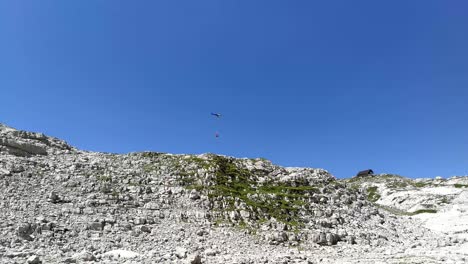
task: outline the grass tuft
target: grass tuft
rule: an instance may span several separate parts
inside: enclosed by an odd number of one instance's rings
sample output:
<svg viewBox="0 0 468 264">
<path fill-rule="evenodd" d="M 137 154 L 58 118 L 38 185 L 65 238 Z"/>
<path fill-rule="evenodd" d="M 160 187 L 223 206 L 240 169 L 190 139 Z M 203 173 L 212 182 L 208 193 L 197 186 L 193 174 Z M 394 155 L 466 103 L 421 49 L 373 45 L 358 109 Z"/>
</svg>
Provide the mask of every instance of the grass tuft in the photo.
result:
<svg viewBox="0 0 468 264">
<path fill-rule="evenodd" d="M 367 192 L 368 194 L 367 199 L 372 202 L 375 202 L 380 199 L 381 196 L 380 195 L 377 191 L 378 188 L 376 186 L 372 186 L 367 188 Z"/>
</svg>

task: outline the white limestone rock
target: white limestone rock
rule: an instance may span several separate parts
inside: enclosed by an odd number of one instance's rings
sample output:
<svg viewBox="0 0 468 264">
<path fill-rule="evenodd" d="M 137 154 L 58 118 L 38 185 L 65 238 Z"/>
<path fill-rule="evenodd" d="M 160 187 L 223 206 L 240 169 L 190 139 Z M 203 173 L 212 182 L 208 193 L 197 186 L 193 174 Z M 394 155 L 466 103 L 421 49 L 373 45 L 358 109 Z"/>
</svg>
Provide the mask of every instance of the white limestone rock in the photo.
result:
<svg viewBox="0 0 468 264">
<path fill-rule="evenodd" d="M 118 258 L 127 259 L 131 259 L 136 258 L 141 255 L 137 253 L 132 251 L 120 249 L 116 249 L 118 250 L 112 250 L 107 252 L 102 255 L 106 257 L 111 257 L 115 259 L 120 259 Z"/>
</svg>

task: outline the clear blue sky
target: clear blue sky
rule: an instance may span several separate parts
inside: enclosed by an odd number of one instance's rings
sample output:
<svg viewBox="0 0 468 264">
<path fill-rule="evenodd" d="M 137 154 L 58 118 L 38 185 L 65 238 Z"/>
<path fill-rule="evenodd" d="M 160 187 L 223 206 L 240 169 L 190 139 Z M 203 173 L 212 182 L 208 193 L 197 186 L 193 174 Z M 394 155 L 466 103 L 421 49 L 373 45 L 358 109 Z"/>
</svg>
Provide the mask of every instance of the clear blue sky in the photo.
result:
<svg viewBox="0 0 468 264">
<path fill-rule="evenodd" d="M 378 173 L 385 172 L 414 177 L 468 175 L 468 2 L 460 1 L 347 1 L 203 1 L 84 1 L 20 1 L 0 1 L 0 122 L 21 129 L 43 132 L 64 139 L 73 145 L 86 150 L 122 153 L 147 150 L 175 153 L 217 153 L 241 157 L 265 157 L 280 165 L 325 168 L 338 177 L 353 176 L 358 170 L 371 168 Z M 210 115 L 211 111 L 223 113 L 223 118 L 217 120 Z M 219 131 L 221 137 L 216 140 L 214 131 Z"/>
</svg>

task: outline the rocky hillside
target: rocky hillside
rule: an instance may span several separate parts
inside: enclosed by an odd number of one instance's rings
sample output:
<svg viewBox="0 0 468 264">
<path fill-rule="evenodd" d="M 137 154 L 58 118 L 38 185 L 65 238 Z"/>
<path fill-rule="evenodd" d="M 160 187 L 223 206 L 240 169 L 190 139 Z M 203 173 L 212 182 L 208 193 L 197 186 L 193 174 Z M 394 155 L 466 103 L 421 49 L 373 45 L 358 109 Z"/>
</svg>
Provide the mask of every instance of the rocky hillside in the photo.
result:
<svg viewBox="0 0 468 264">
<path fill-rule="evenodd" d="M 422 220 L 424 226 L 430 229 L 448 234 L 457 234 L 462 237 L 468 238 L 468 177 L 453 177 L 446 179 L 439 177 L 432 179 L 410 179 L 396 175 L 382 174 L 371 177 L 355 178 L 343 181 L 355 188 L 361 188 L 367 192 L 368 199 L 381 208 L 396 214 L 413 216 Z"/>
<path fill-rule="evenodd" d="M 435 203 L 434 197 L 398 202 L 391 197 L 398 191 L 389 187 L 386 175 L 379 178 L 339 181 L 323 169 L 279 167 L 264 159 L 239 159 L 214 154 L 192 155 L 176 155 L 152 152 L 134 153 L 122 155 L 81 151 L 60 140 L 37 133 L 19 131 L 0 124 L 0 255 L 1 263 L 80 263 L 91 262 L 114 263 L 366 263 L 436 263 L 442 261 L 465 262 L 466 252 L 455 250 L 468 245 L 465 238 L 458 235 L 466 230 L 442 235 L 417 223 L 427 223 L 427 219 L 416 219 L 413 214 L 427 215 L 432 208 L 425 206 L 430 201 Z M 399 178 L 399 182 L 412 182 L 404 188 L 419 190 L 438 183 L 432 180 L 416 181 Z M 451 205 L 462 204 L 466 199 L 445 194 L 437 201 Z M 452 185 L 466 196 L 462 179 Z"/>
</svg>

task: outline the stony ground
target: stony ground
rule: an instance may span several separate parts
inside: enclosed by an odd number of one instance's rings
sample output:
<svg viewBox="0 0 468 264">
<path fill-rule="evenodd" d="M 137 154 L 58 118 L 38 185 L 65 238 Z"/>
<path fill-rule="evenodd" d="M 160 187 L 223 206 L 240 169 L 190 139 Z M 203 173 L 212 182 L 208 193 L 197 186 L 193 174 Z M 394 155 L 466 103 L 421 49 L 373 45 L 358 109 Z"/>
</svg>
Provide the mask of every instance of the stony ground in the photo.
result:
<svg viewBox="0 0 468 264">
<path fill-rule="evenodd" d="M 284 168 L 262 159 L 237 159 L 211 154 L 197 155 L 176 155 L 148 152 L 121 155 L 81 151 L 60 140 L 37 133 L 19 131 L 0 124 L 0 263 L 289 263 L 468 263 L 467 247 L 466 209 L 467 203 L 466 176 L 447 180 L 413 180 L 387 175 L 363 179 L 337 180 L 325 170 L 305 168 Z"/>
</svg>

